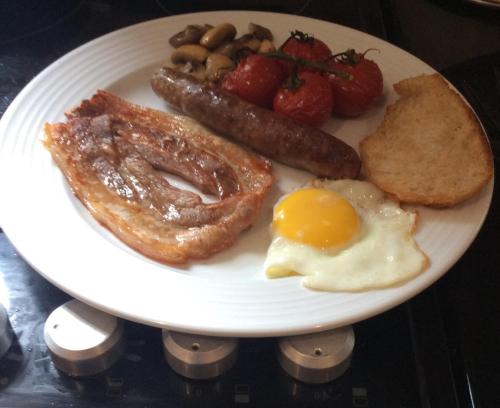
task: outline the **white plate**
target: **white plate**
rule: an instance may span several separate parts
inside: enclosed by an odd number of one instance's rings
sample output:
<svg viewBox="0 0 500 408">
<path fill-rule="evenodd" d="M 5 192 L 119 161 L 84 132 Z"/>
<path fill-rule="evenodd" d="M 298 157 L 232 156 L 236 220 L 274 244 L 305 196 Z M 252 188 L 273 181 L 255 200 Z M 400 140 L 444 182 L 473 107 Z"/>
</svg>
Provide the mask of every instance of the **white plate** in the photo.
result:
<svg viewBox="0 0 500 408">
<path fill-rule="evenodd" d="M 385 104 L 395 99 L 391 84 L 408 76 L 435 72 L 429 66 L 407 53 L 377 38 L 331 23 L 295 16 L 257 12 L 210 12 L 164 18 L 125 28 L 95 40 L 69 53 L 42 72 L 21 92 L 6 112 L 0 124 L 0 185 L 2 193 L 0 213 L 4 230 L 24 258 L 47 279 L 73 296 L 98 308 L 128 319 L 156 326 L 196 333 L 231 336 L 277 336 L 317 331 L 353 323 L 384 311 L 412 297 L 436 281 L 459 259 L 475 237 L 486 215 L 492 195 L 492 183 L 473 199 L 453 209 L 443 210 L 419 209 L 422 223 L 415 238 L 431 260 L 431 267 L 418 277 L 396 288 L 358 293 L 324 293 L 303 289 L 299 277 L 271 280 L 265 278 L 262 265 L 270 238 L 268 232 L 272 206 L 279 196 L 313 176 L 277 165 L 277 182 L 256 225 L 248 232 L 243 233 L 235 246 L 203 262 L 197 262 L 183 268 L 174 268 L 156 263 L 131 250 L 95 222 L 71 192 L 60 172 L 41 143 L 43 123 L 64 120 L 63 112 L 91 95 L 99 88 L 106 89 L 139 104 L 161 109 L 167 106 L 150 90 L 149 79 L 154 70 L 166 62 L 171 51 L 167 39 L 190 23 L 210 23 L 233 22 L 242 34 L 250 21 L 270 27 L 275 34 L 277 44 L 281 43 L 292 29 L 300 29 L 326 41 L 335 52 L 353 47 L 359 50 L 374 48 L 380 50 L 369 55 L 380 64 L 385 80 L 385 97 L 378 106 L 360 119 L 347 121 L 333 119 L 326 128 L 357 148 L 360 139 L 376 126 L 383 115 Z"/>
</svg>

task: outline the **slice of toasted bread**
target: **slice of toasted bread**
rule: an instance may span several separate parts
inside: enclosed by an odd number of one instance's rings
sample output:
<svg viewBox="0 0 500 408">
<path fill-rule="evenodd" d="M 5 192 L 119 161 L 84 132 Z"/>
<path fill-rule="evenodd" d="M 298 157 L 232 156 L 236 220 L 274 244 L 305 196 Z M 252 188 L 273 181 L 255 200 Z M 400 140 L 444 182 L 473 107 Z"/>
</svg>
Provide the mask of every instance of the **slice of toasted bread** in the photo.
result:
<svg viewBox="0 0 500 408">
<path fill-rule="evenodd" d="M 394 196 L 402 202 L 440 207 L 449 207 L 468 199 L 482 189 L 493 175 L 493 161 L 490 147 L 482 128 L 472 110 L 438 73 L 409 78 L 395 84 L 394 88 L 400 96 L 399 100 L 388 107 L 383 120 L 375 132 L 360 142 L 360 154 L 367 178 L 383 190 Z"/>
</svg>

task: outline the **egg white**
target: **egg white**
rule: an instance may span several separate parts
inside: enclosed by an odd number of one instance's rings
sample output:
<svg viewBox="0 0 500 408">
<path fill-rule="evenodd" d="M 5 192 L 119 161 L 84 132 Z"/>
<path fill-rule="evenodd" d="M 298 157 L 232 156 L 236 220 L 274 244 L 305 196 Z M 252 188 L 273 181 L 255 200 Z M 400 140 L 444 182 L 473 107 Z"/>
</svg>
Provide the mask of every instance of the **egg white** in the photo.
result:
<svg viewBox="0 0 500 408">
<path fill-rule="evenodd" d="M 303 275 L 302 284 L 311 289 L 330 291 L 356 291 L 385 288 L 399 284 L 414 277 L 423 271 L 428 265 L 428 258 L 417 246 L 412 234 L 415 229 L 417 214 L 401 209 L 397 203 L 387 198 L 383 192 L 369 182 L 353 180 L 316 180 L 311 183 L 313 187 L 330 189 L 342 195 L 354 208 L 361 219 L 362 225 L 361 233 L 351 242 L 342 248 L 320 249 L 287 239 L 274 230 L 264 266 L 268 277 L 281 277 L 296 273 Z"/>
</svg>

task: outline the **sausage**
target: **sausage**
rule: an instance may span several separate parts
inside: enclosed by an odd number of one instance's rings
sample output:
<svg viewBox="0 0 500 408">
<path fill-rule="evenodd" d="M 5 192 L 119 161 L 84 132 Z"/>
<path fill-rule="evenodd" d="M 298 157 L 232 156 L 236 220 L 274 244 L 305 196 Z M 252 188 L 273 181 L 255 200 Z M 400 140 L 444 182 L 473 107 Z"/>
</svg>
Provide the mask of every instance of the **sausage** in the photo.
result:
<svg viewBox="0 0 500 408">
<path fill-rule="evenodd" d="M 190 75 L 179 72 L 171 68 L 165 67 L 156 71 L 151 80 L 152 87 L 156 94 L 164 99 L 170 106 L 195 119 L 213 130 L 226 137 L 249 147 L 261 154 L 284 164 L 309 171 L 317 176 L 336 179 L 357 177 L 360 169 L 360 159 L 355 150 L 344 142 L 319 129 L 295 122 L 284 116 L 267 109 L 262 108 L 249 103 L 213 84 L 199 80 Z"/>
</svg>

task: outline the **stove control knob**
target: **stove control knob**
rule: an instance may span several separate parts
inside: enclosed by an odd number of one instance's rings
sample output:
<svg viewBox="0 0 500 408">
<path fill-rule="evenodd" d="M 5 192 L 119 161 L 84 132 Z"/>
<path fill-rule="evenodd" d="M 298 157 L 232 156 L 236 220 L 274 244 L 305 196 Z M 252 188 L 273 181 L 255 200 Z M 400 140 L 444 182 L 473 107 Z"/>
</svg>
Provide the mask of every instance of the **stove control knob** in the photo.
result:
<svg viewBox="0 0 500 408">
<path fill-rule="evenodd" d="M 82 377 L 97 374 L 107 369 L 119 359 L 124 352 L 123 329 L 123 322 L 115 317 L 93 308 L 75 299 L 66 303 L 53 311 L 46 321 L 44 329 L 44 337 L 55 367 L 72 377 Z"/>
<path fill-rule="evenodd" d="M 8 316 L 7 311 L 4 306 L 0 303 L 0 358 L 3 357 L 10 347 L 13 341 L 13 336 L 14 338 L 13 332 Z"/>
<path fill-rule="evenodd" d="M 284 337 L 278 340 L 279 352 L 278 360 L 283 369 L 290 375 L 296 379 L 308 383 L 315 383 L 317 384 L 329 382 L 340 376 L 346 371 L 349 366 L 352 353 L 354 347 L 355 339 L 353 330 L 351 326 L 340 328 L 323 332 L 312 334 Z"/>
<path fill-rule="evenodd" d="M 193 379 L 208 379 L 216 377 L 222 374 L 232 367 L 236 361 L 238 344 L 237 339 L 233 338 L 210 337 L 206 336 L 187 334 L 164 330 L 162 332 L 165 356 L 168 363 L 173 370 L 182 376 Z"/>
</svg>

